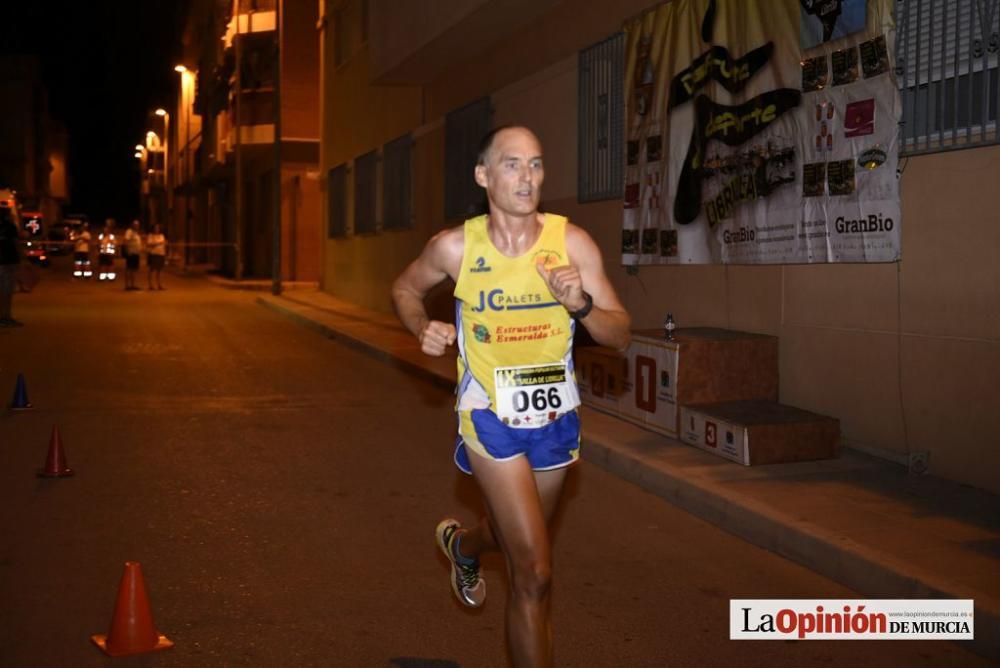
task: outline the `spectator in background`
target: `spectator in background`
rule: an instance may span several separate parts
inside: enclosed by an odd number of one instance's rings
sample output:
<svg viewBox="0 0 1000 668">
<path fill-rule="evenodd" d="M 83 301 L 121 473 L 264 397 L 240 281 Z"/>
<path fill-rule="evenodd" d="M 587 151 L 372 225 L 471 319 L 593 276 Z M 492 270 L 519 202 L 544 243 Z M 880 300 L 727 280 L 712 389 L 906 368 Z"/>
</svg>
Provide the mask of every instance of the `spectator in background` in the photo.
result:
<svg viewBox="0 0 1000 668">
<path fill-rule="evenodd" d="M 24 325 L 12 317 L 12 302 L 17 280 L 18 266 L 20 262 L 19 237 L 19 230 L 12 217 L 9 210 L 0 208 L 0 327 L 15 327 Z"/>
<path fill-rule="evenodd" d="M 90 257 L 90 247 L 91 235 L 89 231 L 89 223 L 84 222 L 80 231 L 76 236 L 74 240 L 74 277 L 89 278 L 92 276 Z"/>
<path fill-rule="evenodd" d="M 135 284 L 135 275 L 139 267 L 142 248 L 142 238 L 140 232 L 140 220 L 134 219 L 130 228 L 126 230 L 123 241 L 123 253 L 126 261 L 125 278 L 125 291 L 131 291 L 140 289 Z"/>
<path fill-rule="evenodd" d="M 106 218 L 105 226 L 99 237 L 99 258 L 98 263 L 99 281 L 108 280 L 113 281 L 116 277 L 114 266 L 114 261 L 117 250 L 117 240 L 114 232 L 115 222 L 113 218 Z"/>
<path fill-rule="evenodd" d="M 153 231 L 148 234 L 146 240 L 148 275 L 148 290 L 164 290 L 161 281 L 161 271 L 165 265 L 166 246 L 167 242 L 165 236 L 162 231 L 162 226 L 158 223 L 153 226 Z M 156 288 L 153 283 L 154 275 L 156 280 Z"/>
</svg>

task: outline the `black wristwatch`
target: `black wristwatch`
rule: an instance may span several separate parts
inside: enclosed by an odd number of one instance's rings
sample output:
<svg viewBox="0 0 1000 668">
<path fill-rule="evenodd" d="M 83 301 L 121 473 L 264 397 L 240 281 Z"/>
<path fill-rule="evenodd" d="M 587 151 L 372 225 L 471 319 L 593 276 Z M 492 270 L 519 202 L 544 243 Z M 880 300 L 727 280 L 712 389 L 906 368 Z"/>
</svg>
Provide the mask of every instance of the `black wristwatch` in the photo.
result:
<svg viewBox="0 0 1000 668">
<path fill-rule="evenodd" d="M 570 315 L 572 319 L 579 321 L 585 318 L 591 311 L 593 307 L 593 300 L 591 295 L 585 291 L 583 291 L 583 296 L 585 300 L 585 305 L 576 311 L 570 312 Z"/>
</svg>

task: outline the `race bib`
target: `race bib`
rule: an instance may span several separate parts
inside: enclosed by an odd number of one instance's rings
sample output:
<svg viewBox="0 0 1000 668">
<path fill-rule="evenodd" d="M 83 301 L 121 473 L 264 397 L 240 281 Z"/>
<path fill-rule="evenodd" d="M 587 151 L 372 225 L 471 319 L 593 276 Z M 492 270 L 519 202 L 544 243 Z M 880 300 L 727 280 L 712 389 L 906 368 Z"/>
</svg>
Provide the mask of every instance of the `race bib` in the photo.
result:
<svg viewBox="0 0 1000 668">
<path fill-rule="evenodd" d="M 568 374 L 565 362 L 519 366 L 495 368 L 496 414 L 503 423 L 513 428 L 536 428 L 545 426 L 578 406 L 580 401 L 576 386 Z"/>
</svg>

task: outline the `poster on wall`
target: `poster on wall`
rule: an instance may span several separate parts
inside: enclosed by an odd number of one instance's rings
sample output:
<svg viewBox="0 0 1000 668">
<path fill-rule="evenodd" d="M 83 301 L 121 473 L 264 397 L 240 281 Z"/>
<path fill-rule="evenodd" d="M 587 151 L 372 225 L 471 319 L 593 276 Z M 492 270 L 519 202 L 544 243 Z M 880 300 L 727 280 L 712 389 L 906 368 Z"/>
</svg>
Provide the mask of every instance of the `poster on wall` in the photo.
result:
<svg viewBox="0 0 1000 668">
<path fill-rule="evenodd" d="M 897 127 L 902 111 L 891 60 L 893 38 L 892 0 L 673 0 L 626 24 L 626 171 L 621 255 L 625 265 L 698 263 L 764 264 L 897 261 L 900 257 L 900 211 L 897 171 Z"/>
</svg>

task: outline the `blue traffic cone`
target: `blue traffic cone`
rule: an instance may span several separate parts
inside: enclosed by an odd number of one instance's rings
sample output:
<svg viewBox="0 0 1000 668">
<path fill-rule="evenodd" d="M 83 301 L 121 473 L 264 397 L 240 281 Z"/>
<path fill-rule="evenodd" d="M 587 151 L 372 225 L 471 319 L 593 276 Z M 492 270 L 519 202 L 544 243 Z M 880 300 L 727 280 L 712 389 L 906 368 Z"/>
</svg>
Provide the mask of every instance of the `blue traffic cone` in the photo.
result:
<svg viewBox="0 0 1000 668">
<path fill-rule="evenodd" d="M 10 406 L 12 410 L 28 410 L 34 408 L 28 399 L 25 380 L 23 374 L 19 373 L 17 377 L 16 385 L 13 398 Z"/>
</svg>

